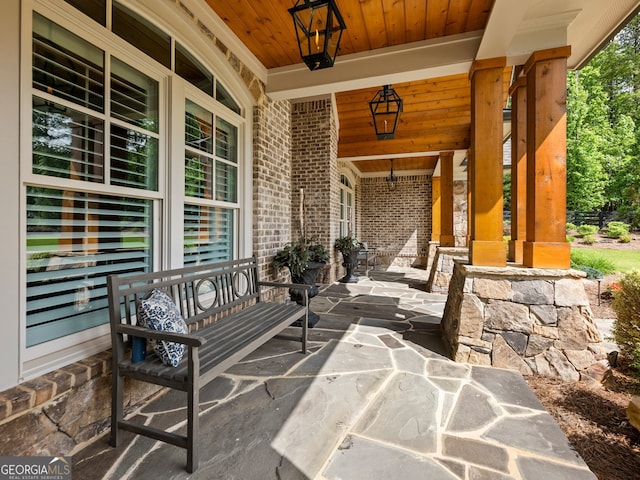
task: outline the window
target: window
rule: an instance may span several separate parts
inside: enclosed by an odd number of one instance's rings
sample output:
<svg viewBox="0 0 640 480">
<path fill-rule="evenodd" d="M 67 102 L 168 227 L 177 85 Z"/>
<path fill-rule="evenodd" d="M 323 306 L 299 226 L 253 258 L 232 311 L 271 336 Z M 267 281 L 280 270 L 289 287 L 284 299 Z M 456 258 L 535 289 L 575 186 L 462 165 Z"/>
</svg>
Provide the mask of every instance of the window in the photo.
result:
<svg viewBox="0 0 640 480">
<path fill-rule="evenodd" d="M 238 135 L 237 127 L 215 115 L 207 109 L 187 99 L 185 105 L 185 194 L 186 198 L 184 208 L 184 265 L 233 259 L 233 249 L 235 234 L 234 209 L 222 206 L 226 203 L 233 204 L 237 203 Z M 215 152 L 213 138 L 215 132 Z"/>
<path fill-rule="evenodd" d="M 27 347 L 100 325 L 108 319 L 106 283 L 106 274 L 149 271 L 151 264 L 152 247 L 151 222 L 153 208 L 151 201 L 124 197 L 91 194 L 50 188 L 27 187 Z"/>
<path fill-rule="evenodd" d="M 175 72 L 208 95 L 212 96 L 214 88 L 214 79 L 212 74 L 199 62 L 181 45 L 177 43 L 175 51 Z"/>
<path fill-rule="evenodd" d="M 158 191 L 158 105 L 159 87 L 158 82 L 61 27 L 39 15 L 33 14 L 32 172 L 40 183 L 49 186 L 26 185 L 27 223 L 26 227 L 27 287 L 27 347 L 75 333 L 107 322 L 106 275 L 110 273 L 148 271 L 152 266 L 153 200 L 112 194 L 119 186 L 149 192 Z M 106 80 L 104 73 L 106 63 L 110 68 L 110 77 Z M 110 104 L 105 104 L 105 90 L 110 92 Z M 77 182 L 73 187 L 64 182 L 69 180 Z"/>
<path fill-rule="evenodd" d="M 113 3 L 112 29 L 114 33 L 154 59 L 167 68 L 171 68 L 171 40 L 170 36 L 166 34 L 152 24 L 129 9 L 116 2 Z"/>
<path fill-rule="evenodd" d="M 146 272 L 169 264 L 176 265 L 228 260 L 238 255 L 238 225 L 245 207 L 239 204 L 240 153 L 243 133 L 242 110 L 231 94 L 187 48 L 137 13 L 112 0 L 67 0 L 63 16 L 59 5 L 51 6 L 46 1 L 34 1 L 31 59 L 32 84 L 31 95 L 31 155 L 21 170 L 26 205 L 24 246 L 26 294 L 26 347 L 38 347 L 28 351 L 24 358 L 35 365 L 40 357 L 48 366 L 51 349 L 76 348 L 78 358 L 82 356 L 76 340 L 88 335 L 73 335 L 107 323 L 106 276 L 112 273 Z M 169 160 L 171 132 L 184 129 L 184 163 Z M 176 231 L 183 232 L 183 249 L 178 259 L 165 241 Z M 184 99 L 184 114 L 170 111 L 169 97 Z M 171 178 L 184 172 L 184 183 L 176 189 Z M 125 40 L 130 48 L 114 48 Z M 103 25 L 102 30 L 86 16 Z M 181 209 L 166 208 L 177 203 Z"/>
<path fill-rule="evenodd" d="M 350 181 L 345 175 L 341 175 L 340 196 L 340 236 L 346 236 L 350 234 L 356 234 L 353 230 L 354 225 L 353 218 L 353 188 Z"/>
</svg>

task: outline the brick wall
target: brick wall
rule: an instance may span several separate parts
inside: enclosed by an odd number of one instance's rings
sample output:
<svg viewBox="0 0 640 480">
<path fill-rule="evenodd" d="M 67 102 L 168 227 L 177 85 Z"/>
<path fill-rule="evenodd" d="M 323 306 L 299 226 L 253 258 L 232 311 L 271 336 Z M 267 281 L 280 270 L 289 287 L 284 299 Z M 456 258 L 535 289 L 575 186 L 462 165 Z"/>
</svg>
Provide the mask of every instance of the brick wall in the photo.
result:
<svg viewBox="0 0 640 480">
<path fill-rule="evenodd" d="M 292 239 L 291 224 L 291 106 L 289 101 L 272 101 L 267 98 L 262 104 L 254 107 L 253 118 L 253 145 L 254 149 L 253 166 L 253 249 L 260 262 L 260 277 L 265 280 L 274 278 L 271 263 L 276 252 Z"/>
<path fill-rule="evenodd" d="M 399 177 L 397 190 L 390 192 L 384 177 L 366 178 L 361 179 L 361 240 L 367 241 L 370 246 L 377 248 L 378 260 L 381 264 L 404 266 L 426 266 L 427 247 L 431 234 L 431 176 L 425 175 Z"/>
<path fill-rule="evenodd" d="M 291 111 L 292 155 L 291 182 L 292 187 L 291 220 L 293 238 L 298 239 L 302 237 L 300 217 L 300 190 L 303 189 L 304 199 L 303 221 L 304 235 L 308 238 L 315 238 L 327 248 L 331 256 L 329 265 L 320 272 L 317 280 L 321 283 L 330 283 L 336 279 L 335 263 L 340 255 L 333 250 L 333 243 L 338 234 L 339 204 L 339 174 L 337 164 L 337 128 L 332 112 L 331 99 L 325 99 L 294 103 Z"/>
</svg>

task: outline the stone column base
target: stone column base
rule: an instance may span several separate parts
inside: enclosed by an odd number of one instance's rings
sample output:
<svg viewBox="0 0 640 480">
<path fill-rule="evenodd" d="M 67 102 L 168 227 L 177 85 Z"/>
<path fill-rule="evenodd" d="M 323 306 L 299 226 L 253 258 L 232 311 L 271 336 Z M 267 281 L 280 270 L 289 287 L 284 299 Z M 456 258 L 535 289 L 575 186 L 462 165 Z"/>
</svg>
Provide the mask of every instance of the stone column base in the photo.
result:
<svg viewBox="0 0 640 480">
<path fill-rule="evenodd" d="M 560 270 L 508 267 L 504 268 L 472 266 L 456 261 L 442 323 L 443 336 L 451 357 L 454 361 L 518 370 L 524 375 L 538 374 L 561 377 L 566 380 L 579 380 L 582 375 L 589 375 L 590 369 L 604 356 L 599 332 L 595 324 L 582 281 L 585 273 L 572 270 Z"/>
<path fill-rule="evenodd" d="M 464 247 L 447 247 L 437 246 L 431 267 L 427 284 L 427 291 L 437 293 L 447 293 L 449 289 L 449 283 L 454 270 L 454 260 L 468 261 L 468 248 Z"/>
</svg>

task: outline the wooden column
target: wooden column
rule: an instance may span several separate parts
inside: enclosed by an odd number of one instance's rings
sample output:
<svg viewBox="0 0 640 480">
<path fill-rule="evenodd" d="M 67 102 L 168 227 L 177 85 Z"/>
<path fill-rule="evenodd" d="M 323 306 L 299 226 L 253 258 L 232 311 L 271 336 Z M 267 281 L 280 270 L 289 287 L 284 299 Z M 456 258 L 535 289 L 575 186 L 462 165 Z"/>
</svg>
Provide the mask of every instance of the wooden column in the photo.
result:
<svg viewBox="0 0 640 480">
<path fill-rule="evenodd" d="M 521 76 L 511 85 L 510 92 L 512 99 L 511 134 L 511 238 L 509 242 L 508 260 L 512 262 L 523 263 L 523 244 L 526 239 L 526 204 L 527 160 L 527 138 L 526 121 L 527 117 L 526 78 Z"/>
<path fill-rule="evenodd" d="M 506 57 L 475 61 L 470 72 L 471 86 L 471 142 L 472 158 L 470 176 L 472 219 L 470 249 L 470 264 L 481 266 L 506 266 L 506 251 L 503 239 L 503 194 L 502 190 L 503 162 L 502 140 L 503 136 L 503 70 L 506 64 Z"/>
<path fill-rule="evenodd" d="M 441 225 L 440 246 L 451 247 L 455 246 L 454 228 L 453 187 L 453 152 L 440 152 L 441 178 Z"/>
<path fill-rule="evenodd" d="M 566 241 L 566 80 L 567 58 L 572 50 L 567 46 L 534 52 L 525 65 L 524 71 L 527 77 L 527 214 L 526 240 L 523 245 L 523 262 L 526 267 L 568 269 L 570 265 L 570 245 Z"/>
<path fill-rule="evenodd" d="M 467 152 L 467 229 L 465 241 L 465 246 L 469 247 L 471 241 L 472 219 L 472 208 L 471 169 L 472 157 L 471 152 L 469 149 Z"/>
<path fill-rule="evenodd" d="M 432 218 L 431 239 L 432 242 L 439 242 L 441 233 L 441 177 L 432 177 L 432 211 L 431 220 Z"/>
</svg>

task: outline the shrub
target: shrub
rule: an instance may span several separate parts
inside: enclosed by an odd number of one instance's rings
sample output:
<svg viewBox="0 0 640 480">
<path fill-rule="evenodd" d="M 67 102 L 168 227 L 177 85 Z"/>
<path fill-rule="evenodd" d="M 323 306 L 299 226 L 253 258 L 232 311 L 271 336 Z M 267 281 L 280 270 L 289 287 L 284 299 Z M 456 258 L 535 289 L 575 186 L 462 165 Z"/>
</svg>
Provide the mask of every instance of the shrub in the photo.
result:
<svg viewBox="0 0 640 480">
<path fill-rule="evenodd" d="M 630 225 L 623 222 L 617 221 L 613 221 L 608 223 L 606 228 L 605 233 L 608 238 L 618 238 L 624 235 L 628 235 L 629 231 Z"/>
<path fill-rule="evenodd" d="M 636 269 L 632 269 L 620 278 L 620 290 L 615 292 L 612 307 L 616 313 L 616 320 L 614 321 L 612 333 L 615 341 L 618 345 L 623 353 L 630 357 L 640 350 L 640 270 Z"/>
<path fill-rule="evenodd" d="M 566 224 L 566 232 L 568 233 L 574 231 L 576 231 L 577 228 L 575 224 L 568 222 Z"/>
<path fill-rule="evenodd" d="M 586 273 L 587 274 L 587 278 L 592 279 L 602 279 L 604 276 L 603 272 L 597 269 L 588 266 L 582 265 L 577 265 L 573 268 L 580 270 Z"/>
<path fill-rule="evenodd" d="M 591 245 L 597 242 L 596 236 L 592 234 L 588 234 L 583 236 L 583 239 L 582 239 L 585 244 Z"/>
<path fill-rule="evenodd" d="M 630 243 L 631 241 L 631 236 L 628 234 L 623 234 L 625 235 L 621 235 L 618 240 L 619 240 L 620 243 Z"/>
<path fill-rule="evenodd" d="M 575 236 L 569 235 L 566 236 L 566 241 L 569 243 L 573 242 L 575 240 Z"/>
<path fill-rule="evenodd" d="M 578 229 L 577 230 L 578 234 L 583 236 L 590 235 L 595 235 L 598 231 L 599 230 L 597 226 L 593 225 L 581 225 L 576 228 Z"/>
<path fill-rule="evenodd" d="M 640 371 L 640 347 L 634 351 L 634 358 L 631 364 L 631 366 L 637 370 L 639 373 Z"/>
<path fill-rule="evenodd" d="M 600 255 L 595 255 L 586 249 L 572 249 L 571 254 L 571 267 L 577 269 L 581 265 L 588 266 L 606 274 L 610 274 L 616 272 L 616 267 L 612 262 Z"/>
<path fill-rule="evenodd" d="M 620 205 L 617 212 L 619 217 L 625 220 L 635 229 L 640 228 L 640 205 L 636 203 L 630 205 Z"/>
</svg>

